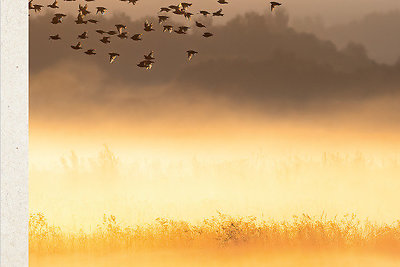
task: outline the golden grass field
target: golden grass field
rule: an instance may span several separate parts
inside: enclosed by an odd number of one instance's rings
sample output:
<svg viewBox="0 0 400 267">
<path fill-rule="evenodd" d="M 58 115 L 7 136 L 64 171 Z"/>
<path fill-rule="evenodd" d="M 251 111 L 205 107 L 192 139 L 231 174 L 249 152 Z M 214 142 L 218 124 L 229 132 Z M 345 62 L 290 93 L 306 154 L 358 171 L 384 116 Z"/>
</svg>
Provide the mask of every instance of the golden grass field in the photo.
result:
<svg viewBox="0 0 400 267">
<path fill-rule="evenodd" d="M 254 217 L 235 218 L 222 214 L 206 219 L 200 224 L 193 224 L 183 221 L 177 221 L 159 218 L 154 223 L 141 226 L 122 226 L 114 216 L 104 216 L 102 224 L 92 233 L 65 233 L 58 227 L 50 226 L 42 213 L 30 215 L 30 237 L 30 266 L 400 266 L 400 221 L 391 225 L 378 225 L 360 221 L 353 215 L 328 220 L 323 216 L 314 219 L 305 214 L 299 217 L 295 216 L 291 222 L 259 221 Z"/>
</svg>

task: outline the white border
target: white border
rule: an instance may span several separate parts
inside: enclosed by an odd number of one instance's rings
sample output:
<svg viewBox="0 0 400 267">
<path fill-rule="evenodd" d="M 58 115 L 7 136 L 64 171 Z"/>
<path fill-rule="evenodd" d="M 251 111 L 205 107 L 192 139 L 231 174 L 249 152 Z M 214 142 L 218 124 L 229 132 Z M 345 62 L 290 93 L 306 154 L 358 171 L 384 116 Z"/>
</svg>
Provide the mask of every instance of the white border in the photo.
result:
<svg viewBox="0 0 400 267">
<path fill-rule="evenodd" d="M 0 126 L 1 132 L 0 146 L 1 154 L 0 175 L 1 206 L 0 210 L 1 218 L 1 248 L 0 267 L 21 267 L 28 266 L 28 178 L 28 50 L 28 0 L 0 0 L 0 8 L 1 32 L 0 36 L 1 46 L 0 66 L 1 122 Z"/>
</svg>

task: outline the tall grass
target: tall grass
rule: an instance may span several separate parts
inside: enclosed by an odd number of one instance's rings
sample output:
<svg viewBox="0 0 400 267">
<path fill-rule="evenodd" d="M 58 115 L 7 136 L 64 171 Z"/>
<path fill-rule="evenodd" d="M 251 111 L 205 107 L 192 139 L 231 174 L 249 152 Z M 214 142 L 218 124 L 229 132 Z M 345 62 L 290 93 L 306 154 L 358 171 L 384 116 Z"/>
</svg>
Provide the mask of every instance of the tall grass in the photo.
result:
<svg viewBox="0 0 400 267">
<path fill-rule="evenodd" d="M 324 216 L 312 218 L 306 214 L 295 216 L 289 221 L 261 221 L 254 217 L 233 217 L 220 213 L 197 224 L 163 218 L 157 218 L 154 223 L 143 225 L 123 226 L 114 215 L 104 216 L 102 221 L 92 233 L 79 232 L 75 233 L 65 233 L 61 228 L 49 225 L 43 213 L 36 213 L 30 215 L 29 228 L 29 248 L 31 254 L 86 253 L 109 253 L 121 251 L 133 251 L 145 249 L 209 248 L 220 248 L 246 246 L 270 250 L 291 248 L 330 249 L 363 249 L 386 252 L 400 253 L 400 221 L 390 225 L 379 225 L 368 222 L 361 223 L 354 215 L 347 215 L 341 218 L 328 219 Z"/>
</svg>

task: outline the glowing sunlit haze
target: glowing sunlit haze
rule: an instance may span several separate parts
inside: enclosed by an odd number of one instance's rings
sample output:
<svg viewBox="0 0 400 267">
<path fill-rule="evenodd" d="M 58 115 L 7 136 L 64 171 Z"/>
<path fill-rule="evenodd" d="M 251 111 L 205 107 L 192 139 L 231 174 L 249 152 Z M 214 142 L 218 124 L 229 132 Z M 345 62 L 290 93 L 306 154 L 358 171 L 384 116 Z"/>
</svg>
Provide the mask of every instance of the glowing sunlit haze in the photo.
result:
<svg viewBox="0 0 400 267">
<path fill-rule="evenodd" d="M 131 248 L 132 238 L 145 247 L 182 246 L 195 242 L 215 246 L 216 239 L 224 244 L 253 242 L 247 249 L 238 248 L 237 259 L 253 254 L 254 262 L 282 263 L 281 251 L 265 257 L 254 233 L 268 232 L 262 242 L 288 248 L 294 243 L 319 249 L 328 243 L 336 248 L 359 246 L 373 251 L 380 243 L 386 252 L 398 249 L 400 186 L 400 36 L 394 32 L 400 21 L 399 0 L 388 0 L 383 3 L 371 0 L 355 1 L 288 0 L 272 13 L 266 1 L 230 1 L 224 8 L 224 18 L 199 18 L 215 36 L 208 39 L 202 37 L 194 22 L 171 18 L 169 23 L 193 26 L 186 36 L 163 33 L 156 17 L 160 7 L 165 1 L 139 1 L 135 6 L 119 1 L 88 2 L 89 9 L 100 5 L 107 6 L 111 12 L 97 24 L 75 27 L 74 16 L 67 16 L 61 24 L 56 26 L 49 23 L 53 13 L 45 11 L 30 16 L 30 210 L 32 214 L 31 249 L 40 254 L 103 249 L 109 246 L 118 251 L 120 245 Z M 109 47 L 100 43 L 96 29 L 112 30 L 118 22 L 126 24 L 130 35 L 142 32 L 144 19 L 154 22 L 156 31 L 144 34 L 141 42 L 113 39 Z M 89 31 L 89 39 L 84 41 L 85 48 L 96 46 L 97 56 L 87 56 L 70 48 L 84 28 Z M 139 69 L 135 64 L 152 49 L 157 60 L 150 71 Z M 335 258 L 338 265 L 363 259 L 330 251 L 320 259 Z M 214 1 L 195 0 L 192 9 L 218 10 L 219 5 Z M 318 266 L 312 256 L 295 253 L 287 261 L 302 261 L 305 266 Z M 369 266 L 397 265 L 397 258 L 384 259 L 370 255 Z M 160 253 L 171 264 L 188 265 L 188 258 Z M 217 256 L 222 266 L 232 266 L 231 250 Z M 111 45 L 121 56 L 112 64 L 107 63 Z M 76 8 L 68 8 L 69 2 L 60 1 L 60 10 L 67 14 L 76 13 Z M 39 256 L 30 260 L 38 266 L 51 266 L 53 259 L 45 264 Z M 48 35 L 58 33 L 63 36 L 60 42 L 49 42 Z M 137 264 L 150 262 L 145 252 L 136 257 Z M 105 262 L 126 262 L 113 253 Z M 194 49 L 200 53 L 187 61 L 187 49 Z M 203 257 L 195 252 L 197 263 L 210 264 Z M 60 260 L 66 266 L 82 266 L 80 255 L 74 265 Z M 279 227 L 270 221 L 284 221 Z M 153 259 L 151 266 L 163 266 Z M 300 224 L 293 215 L 303 216 Z M 52 225 L 62 228 L 63 235 Z M 356 224 L 357 217 L 365 224 Z"/>
</svg>

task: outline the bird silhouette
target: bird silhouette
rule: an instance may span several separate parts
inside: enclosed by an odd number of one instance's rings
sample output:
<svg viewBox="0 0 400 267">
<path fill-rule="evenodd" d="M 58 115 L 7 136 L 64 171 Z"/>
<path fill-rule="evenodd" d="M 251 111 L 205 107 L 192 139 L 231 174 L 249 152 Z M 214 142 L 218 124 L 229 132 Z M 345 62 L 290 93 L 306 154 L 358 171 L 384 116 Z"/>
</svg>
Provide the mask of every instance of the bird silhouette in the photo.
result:
<svg viewBox="0 0 400 267">
<path fill-rule="evenodd" d="M 59 1 L 55 0 L 52 4 L 48 5 L 47 6 L 47 7 L 55 9 L 55 8 L 59 8 L 58 4 L 57 6 L 58 2 Z"/>
<path fill-rule="evenodd" d="M 105 36 L 101 39 L 100 40 L 101 42 L 105 44 L 111 43 L 110 38 L 111 37 Z"/>
<path fill-rule="evenodd" d="M 144 58 L 147 60 L 151 60 L 155 59 L 154 56 L 154 51 L 151 51 L 148 55 L 144 55 Z"/>
<path fill-rule="evenodd" d="M 203 10 L 198 13 L 203 14 L 201 15 L 206 16 L 210 15 L 210 12 Z"/>
<path fill-rule="evenodd" d="M 71 48 L 75 50 L 83 49 L 82 48 L 81 42 L 78 42 L 75 46 L 71 45 Z"/>
<path fill-rule="evenodd" d="M 84 6 L 83 6 L 79 4 L 79 10 L 78 10 L 83 16 L 87 16 L 85 15 L 92 13 L 86 9 L 88 8 L 87 4 Z"/>
<path fill-rule="evenodd" d="M 217 2 L 221 4 L 228 4 L 228 2 L 224 0 L 218 0 Z"/>
<path fill-rule="evenodd" d="M 109 61 L 110 65 L 112 63 L 116 60 L 116 58 L 120 56 L 120 54 L 114 52 L 110 52 L 112 53 L 109 53 L 110 59 L 109 57 Z"/>
<path fill-rule="evenodd" d="M 60 34 L 55 34 L 57 35 L 50 35 L 49 38 L 51 40 L 59 40 L 62 38 L 58 35 Z"/>
<path fill-rule="evenodd" d="M 96 7 L 97 11 L 96 10 L 96 14 L 100 13 L 100 14 L 104 15 L 107 10 L 107 8 L 103 7 Z"/>
<path fill-rule="evenodd" d="M 203 24 L 197 21 L 195 23 L 197 27 L 201 28 L 205 28 L 206 26 Z"/>
<path fill-rule="evenodd" d="M 194 55 L 198 54 L 198 52 L 193 50 L 188 50 L 187 52 L 186 50 L 188 59 L 190 61 Z"/>
<path fill-rule="evenodd" d="M 148 32 L 152 31 L 156 31 L 152 28 L 153 26 L 153 24 L 148 22 L 147 19 L 144 24 L 144 31 Z"/>
<path fill-rule="evenodd" d="M 158 16 L 159 20 L 159 24 L 161 24 L 166 21 L 169 17 L 167 16 Z"/>
<path fill-rule="evenodd" d="M 128 0 L 128 4 L 131 3 L 134 5 L 139 1 L 137 0 Z"/>
<path fill-rule="evenodd" d="M 270 1 L 271 9 L 271 13 L 275 8 L 277 6 L 283 5 L 281 3 L 272 1 L 271 3 Z"/>
<path fill-rule="evenodd" d="M 119 34 L 121 34 L 123 29 L 124 29 L 128 28 L 125 26 L 127 25 L 117 24 L 114 26 L 116 27 Z"/>
<path fill-rule="evenodd" d="M 181 5 L 182 9 L 186 10 L 187 9 L 191 6 L 192 6 L 192 3 L 190 3 L 182 2 L 181 4 L 180 2 L 180 7 Z"/>
<path fill-rule="evenodd" d="M 89 49 L 83 53 L 86 53 L 84 54 L 91 55 L 96 55 L 95 49 Z"/>
<path fill-rule="evenodd" d="M 171 33 L 173 30 L 173 26 L 169 25 L 164 25 L 163 28 L 163 32 L 167 32 Z"/>
<path fill-rule="evenodd" d="M 152 64 L 156 62 L 149 60 L 144 60 L 142 61 L 138 64 L 137 65 L 138 67 L 145 68 L 148 70 L 150 70 L 152 68 Z"/>
<path fill-rule="evenodd" d="M 212 14 L 214 15 L 212 16 L 224 16 L 223 12 L 222 14 L 222 9 L 220 9 Z"/>
<path fill-rule="evenodd" d="M 130 38 L 135 41 L 139 41 L 142 40 L 141 36 L 143 35 L 141 34 L 135 34 Z"/>
<path fill-rule="evenodd" d="M 78 39 L 87 39 L 88 37 L 88 32 L 86 31 L 82 33 L 83 34 L 78 35 Z"/>
<path fill-rule="evenodd" d="M 161 7 L 159 12 L 169 12 L 171 9 L 167 7 Z"/>
<path fill-rule="evenodd" d="M 43 7 L 43 6 L 38 4 L 34 4 L 33 7 L 33 8 L 35 12 L 36 14 L 36 12 L 40 12 Z"/>
</svg>

